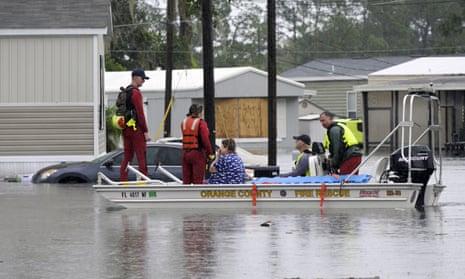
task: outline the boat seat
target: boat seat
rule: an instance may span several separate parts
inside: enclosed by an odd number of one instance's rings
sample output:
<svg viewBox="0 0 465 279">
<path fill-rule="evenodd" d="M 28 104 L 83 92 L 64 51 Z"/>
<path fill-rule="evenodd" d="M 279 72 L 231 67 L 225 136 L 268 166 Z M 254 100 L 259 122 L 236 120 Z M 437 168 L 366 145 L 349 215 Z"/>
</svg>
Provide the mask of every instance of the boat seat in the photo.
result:
<svg viewBox="0 0 465 279">
<path fill-rule="evenodd" d="M 382 176 L 389 166 L 389 158 L 387 157 L 381 157 L 375 164 L 375 169 L 373 177 L 375 182 L 378 183 L 381 181 Z"/>
</svg>

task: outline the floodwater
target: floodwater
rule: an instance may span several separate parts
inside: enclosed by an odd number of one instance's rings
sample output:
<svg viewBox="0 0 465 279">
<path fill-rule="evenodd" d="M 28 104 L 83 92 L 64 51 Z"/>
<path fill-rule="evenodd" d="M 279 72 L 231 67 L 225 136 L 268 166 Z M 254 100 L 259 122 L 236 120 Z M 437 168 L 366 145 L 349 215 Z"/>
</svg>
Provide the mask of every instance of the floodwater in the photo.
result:
<svg viewBox="0 0 465 279">
<path fill-rule="evenodd" d="M 124 210 L 117 208 L 94 192 L 90 186 L 75 186 L 0 184 L 0 278 L 350 278 L 465 278 L 465 194 L 463 190 L 465 178 L 465 163 L 463 159 L 446 159 L 444 181 L 448 186 L 441 198 L 441 206 L 420 212 L 413 210 L 358 210 L 306 211 L 299 210 L 259 211 L 254 214 L 248 211 L 197 210 L 193 211 Z M 259 225 L 267 221 L 273 222 L 269 228 Z"/>
</svg>

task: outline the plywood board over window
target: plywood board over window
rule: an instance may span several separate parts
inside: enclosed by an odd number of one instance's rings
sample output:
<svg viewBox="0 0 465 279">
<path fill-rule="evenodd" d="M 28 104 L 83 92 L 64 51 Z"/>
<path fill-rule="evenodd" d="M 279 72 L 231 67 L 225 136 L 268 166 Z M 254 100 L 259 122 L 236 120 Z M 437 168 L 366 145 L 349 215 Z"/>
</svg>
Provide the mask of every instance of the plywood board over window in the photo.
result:
<svg viewBox="0 0 465 279">
<path fill-rule="evenodd" d="M 267 100 L 264 98 L 239 98 L 235 99 L 220 99 L 216 100 L 216 119 L 217 137 L 221 138 L 230 137 L 250 138 L 267 137 L 268 132 L 267 127 L 267 116 L 268 112 L 267 105 Z"/>
<path fill-rule="evenodd" d="M 217 137 L 222 138 L 226 138 L 230 137 L 235 138 L 239 137 L 239 104 L 238 99 L 219 99 L 215 101 L 216 126 L 217 133 Z"/>
</svg>

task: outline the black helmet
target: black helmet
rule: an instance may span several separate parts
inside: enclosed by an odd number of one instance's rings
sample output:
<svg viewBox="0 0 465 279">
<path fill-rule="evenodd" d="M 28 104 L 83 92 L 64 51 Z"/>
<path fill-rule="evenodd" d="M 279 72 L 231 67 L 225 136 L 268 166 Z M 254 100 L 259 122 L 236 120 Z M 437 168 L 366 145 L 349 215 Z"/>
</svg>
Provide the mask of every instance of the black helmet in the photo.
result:
<svg viewBox="0 0 465 279">
<path fill-rule="evenodd" d="M 198 115 L 198 114 L 202 113 L 203 109 L 204 108 L 200 105 L 196 104 L 192 104 L 189 109 L 189 111 L 187 115 L 188 116 L 190 116 L 194 114 Z"/>
</svg>

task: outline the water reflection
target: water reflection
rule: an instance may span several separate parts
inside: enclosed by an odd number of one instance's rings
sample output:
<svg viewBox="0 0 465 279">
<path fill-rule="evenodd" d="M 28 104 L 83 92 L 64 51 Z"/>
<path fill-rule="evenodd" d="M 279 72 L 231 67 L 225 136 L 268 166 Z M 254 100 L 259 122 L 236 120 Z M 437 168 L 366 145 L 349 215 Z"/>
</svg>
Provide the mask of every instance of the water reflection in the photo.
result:
<svg viewBox="0 0 465 279">
<path fill-rule="evenodd" d="M 99 275 L 100 278 L 150 278 L 148 271 L 148 261 L 149 257 L 148 252 L 148 219 L 146 214 L 129 215 L 123 212 L 119 213 L 111 212 L 102 218 L 97 225 L 98 237 L 97 247 L 101 250 L 100 256 L 103 257 L 100 267 L 101 271 Z"/>
<path fill-rule="evenodd" d="M 194 278 L 201 278 L 210 277 L 213 272 L 212 266 L 215 265 L 214 255 L 215 250 L 214 235 L 214 230 L 217 226 L 216 222 L 207 216 L 203 215 L 184 216 L 182 223 L 183 229 L 183 246 L 185 262 L 184 267 L 187 273 Z"/>
<path fill-rule="evenodd" d="M 141 214 L 143 215 L 129 217 L 126 215 L 121 215 L 122 234 L 118 244 L 119 250 L 117 260 L 120 264 L 120 272 L 117 272 L 124 278 L 136 277 L 147 278 L 147 265 L 146 261 L 147 255 L 147 214 Z"/>
<path fill-rule="evenodd" d="M 105 263 L 111 262 L 112 270 L 107 274 L 107 278 L 175 278 L 202 278 L 283 278 L 290 277 L 313 278 L 332 278 L 380 276 L 386 274 L 381 267 L 386 266 L 402 277 L 407 274 L 414 278 L 427 274 L 441 274 L 448 263 L 446 257 L 438 256 L 445 247 L 452 247 L 448 238 L 448 230 L 444 226 L 444 210 L 437 208 L 428 208 L 423 212 L 412 210 L 326 210 L 322 216 L 318 211 L 305 210 L 273 211 L 259 211 L 254 215 L 247 212 L 224 211 L 194 212 L 171 211 L 159 212 L 148 211 L 141 213 L 134 211 L 110 212 L 111 218 L 107 220 L 106 231 L 101 236 L 106 243 L 104 248 L 109 250 Z M 272 221 L 270 228 L 259 225 L 266 221 Z M 110 240 L 116 240 L 117 246 L 111 249 Z M 427 268 L 437 263 L 434 273 Z M 412 265 L 420 265 L 421 269 L 413 269 Z M 114 221 L 117 217 L 118 225 L 114 227 Z"/>
</svg>

